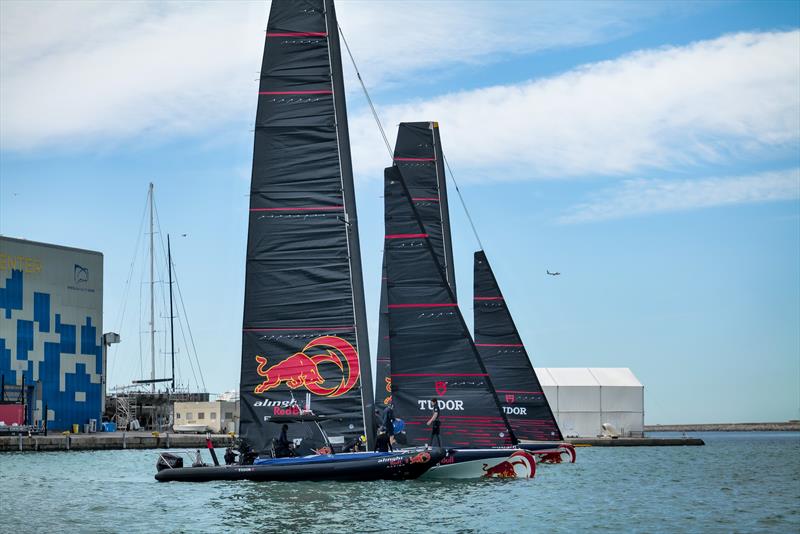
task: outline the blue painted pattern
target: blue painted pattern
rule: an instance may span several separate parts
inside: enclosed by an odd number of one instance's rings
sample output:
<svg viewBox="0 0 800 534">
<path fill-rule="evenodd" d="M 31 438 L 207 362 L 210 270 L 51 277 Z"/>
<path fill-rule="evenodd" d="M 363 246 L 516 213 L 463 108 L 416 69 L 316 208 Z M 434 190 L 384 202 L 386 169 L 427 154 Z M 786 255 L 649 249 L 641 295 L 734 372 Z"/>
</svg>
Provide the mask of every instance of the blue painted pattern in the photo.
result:
<svg viewBox="0 0 800 534">
<path fill-rule="evenodd" d="M 85 316 L 81 324 L 70 324 L 62 321 L 62 313 L 57 313 L 53 303 L 59 301 L 47 293 L 33 292 L 31 300 L 33 309 L 24 309 L 24 278 L 21 270 L 12 270 L 10 275 L 0 277 L 0 321 L 4 322 L 0 342 L 0 371 L 7 384 L 20 384 L 24 377 L 25 385 L 34 385 L 36 374 L 41 382 L 42 406 L 46 403 L 53 416 L 47 425 L 52 429 L 68 429 L 73 424 L 85 424 L 91 418 L 99 418 L 101 412 L 102 390 L 98 377 L 102 377 L 102 348 L 100 344 L 100 332 L 90 316 Z M 91 356 L 89 367 L 83 362 L 72 363 L 74 359 L 70 355 Z M 16 336 L 13 340 L 2 337 L 10 334 Z M 34 365 L 38 365 L 38 373 L 34 373 Z"/>
</svg>

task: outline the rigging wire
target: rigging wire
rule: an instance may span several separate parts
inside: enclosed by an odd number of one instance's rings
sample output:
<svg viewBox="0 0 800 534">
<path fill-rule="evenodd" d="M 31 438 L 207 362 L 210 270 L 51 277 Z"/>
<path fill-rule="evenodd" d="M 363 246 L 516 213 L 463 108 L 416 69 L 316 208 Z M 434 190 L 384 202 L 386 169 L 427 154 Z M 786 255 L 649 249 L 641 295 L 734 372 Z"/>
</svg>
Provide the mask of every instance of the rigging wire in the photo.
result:
<svg viewBox="0 0 800 534">
<path fill-rule="evenodd" d="M 121 308 L 118 312 L 116 324 L 117 326 L 117 332 L 121 332 L 125 317 L 130 290 L 131 283 L 137 258 L 144 223 L 147 211 L 147 202 L 145 202 L 144 208 L 142 214 L 132 257 L 123 293 Z M 113 357 L 111 365 L 111 373 L 107 372 L 107 376 L 113 376 L 118 358 L 119 344 L 115 344 L 113 350 Z"/>
<path fill-rule="evenodd" d="M 337 24 L 341 37 L 357 75 L 358 80 L 361 86 L 378 127 L 388 152 L 390 159 L 393 159 L 393 152 L 384 129 L 378 115 L 374 105 L 363 80 L 350 49 L 342 29 L 340 25 Z"/>
<path fill-rule="evenodd" d="M 451 180 L 454 185 L 463 209 L 469 222 L 472 230 L 480 249 L 483 250 L 483 246 L 474 223 L 466 204 L 452 170 L 448 161 L 443 151 L 441 152 Z"/>
<path fill-rule="evenodd" d="M 378 115 L 372 100 L 366 87 L 344 34 L 341 26 L 337 24 L 341 37 L 357 75 L 358 80 L 361 86 L 374 118 L 385 144 L 390 157 L 393 161 L 393 154 L 386 134 Z M 481 251 L 483 246 L 472 218 L 451 168 L 447 159 L 442 151 L 443 158 L 451 180 L 455 187 L 462 207 L 470 224 L 472 230 Z"/>
</svg>

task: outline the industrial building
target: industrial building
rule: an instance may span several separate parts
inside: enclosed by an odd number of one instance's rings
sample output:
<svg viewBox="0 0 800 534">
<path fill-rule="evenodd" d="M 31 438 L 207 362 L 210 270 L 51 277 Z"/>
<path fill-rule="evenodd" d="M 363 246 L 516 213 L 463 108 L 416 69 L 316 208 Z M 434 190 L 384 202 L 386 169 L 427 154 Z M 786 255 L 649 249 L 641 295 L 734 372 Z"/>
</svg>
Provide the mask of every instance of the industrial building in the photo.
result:
<svg viewBox="0 0 800 534">
<path fill-rule="evenodd" d="M 103 276 L 103 255 L 97 252 L 0 236 L 0 384 L 2 388 L 0 400 L 7 426 L 13 423 L 39 426 L 46 416 L 48 428 L 54 430 L 70 429 L 75 425 L 83 426 L 93 420 L 100 423 L 105 384 L 104 347 L 102 328 Z M 24 406 L 20 413 L 8 408 L 12 404 Z"/>
<path fill-rule="evenodd" d="M 564 437 L 596 437 L 603 434 L 603 424 L 611 425 L 621 437 L 642 437 L 644 430 L 644 387 L 629 368 L 536 368 L 537 375 Z"/>
<path fill-rule="evenodd" d="M 239 419 L 239 401 L 230 401 L 218 400 L 210 402 L 175 402 L 173 406 L 174 413 L 173 424 L 173 430 L 188 432 L 195 431 L 200 432 L 209 431 L 217 433 L 237 432 Z"/>
</svg>

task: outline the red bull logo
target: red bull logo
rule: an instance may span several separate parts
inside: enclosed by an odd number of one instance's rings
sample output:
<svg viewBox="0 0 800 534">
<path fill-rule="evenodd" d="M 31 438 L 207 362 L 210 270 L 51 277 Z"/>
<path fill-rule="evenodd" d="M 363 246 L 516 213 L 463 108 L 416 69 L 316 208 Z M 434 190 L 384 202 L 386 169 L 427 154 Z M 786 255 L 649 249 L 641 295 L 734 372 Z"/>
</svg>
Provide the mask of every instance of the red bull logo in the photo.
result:
<svg viewBox="0 0 800 534">
<path fill-rule="evenodd" d="M 526 451 L 519 450 L 510 455 L 506 460 L 502 460 L 490 468 L 487 464 L 483 464 L 484 478 L 532 478 L 535 474 L 535 469 L 536 463 L 534 457 Z"/>
<path fill-rule="evenodd" d="M 357 352 L 349 342 L 336 336 L 322 336 L 311 341 L 302 350 L 267 368 L 268 359 L 259 355 L 255 357 L 258 364 L 257 373 L 265 380 L 253 390 L 259 395 L 284 383 L 291 389 L 304 387 L 313 394 L 321 396 L 338 397 L 351 390 L 357 382 L 360 372 Z M 323 385 L 326 381 L 318 367 L 325 362 L 337 367 L 343 373 L 339 383 L 328 387 Z"/>
<path fill-rule="evenodd" d="M 386 386 L 386 391 L 388 395 L 383 401 L 384 405 L 388 404 L 390 403 L 392 398 L 391 393 L 391 377 L 387 377 L 385 378 Z"/>
</svg>

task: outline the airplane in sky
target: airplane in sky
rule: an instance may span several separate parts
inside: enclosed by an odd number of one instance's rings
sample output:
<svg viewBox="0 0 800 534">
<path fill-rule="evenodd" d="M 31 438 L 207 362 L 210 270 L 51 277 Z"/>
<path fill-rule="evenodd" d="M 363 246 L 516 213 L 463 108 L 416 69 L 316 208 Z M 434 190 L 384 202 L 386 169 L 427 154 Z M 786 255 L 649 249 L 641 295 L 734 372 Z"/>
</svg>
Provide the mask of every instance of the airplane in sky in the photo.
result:
<svg viewBox="0 0 800 534">
<path fill-rule="evenodd" d="M 549 275 L 554 276 L 558 276 L 562 273 L 558 272 L 551 272 L 548 270 L 545 272 Z"/>
</svg>

